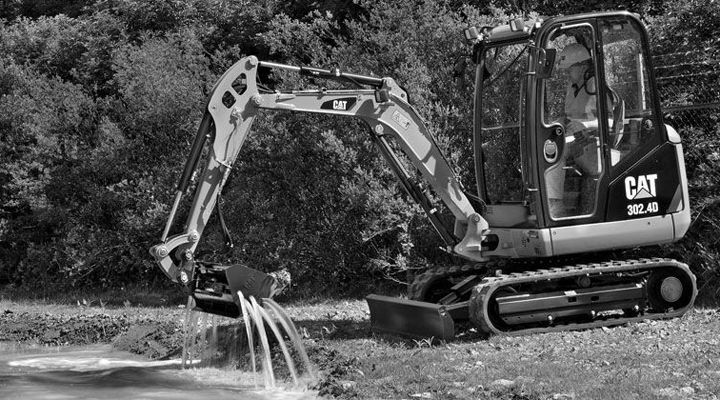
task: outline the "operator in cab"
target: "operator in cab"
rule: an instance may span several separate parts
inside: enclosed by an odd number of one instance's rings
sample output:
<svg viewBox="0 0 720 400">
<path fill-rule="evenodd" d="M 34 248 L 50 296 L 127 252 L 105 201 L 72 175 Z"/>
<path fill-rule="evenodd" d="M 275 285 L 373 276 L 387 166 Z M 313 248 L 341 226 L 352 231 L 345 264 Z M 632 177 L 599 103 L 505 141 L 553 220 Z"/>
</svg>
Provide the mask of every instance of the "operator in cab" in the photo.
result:
<svg viewBox="0 0 720 400">
<path fill-rule="evenodd" d="M 579 174 L 583 174 L 589 177 L 596 176 L 599 172 L 597 155 L 599 148 L 597 137 L 598 120 L 597 103 L 597 90 L 592 56 L 586 47 L 578 43 L 567 44 L 559 55 L 557 68 L 566 72 L 568 81 L 565 94 L 563 123 L 565 130 L 565 137 L 566 145 L 562 155 L 555 166 L 547 171 L 546 176 L 550 213 L 553 218 L 560 218 L 587 212 L 585 204 L 594 196 L 590 193 L 580 193 L 577 206 L 571 210 L 566 203 L 567 190 L 565 184 L 567 170 Z M 591 185 L 583 185 L 585 192 Z"/>
<path fill-rule="evenodd" d="M 559 68 L 568 70 L 569 84 L 567 88 L 565 99 L 565 127 L 566 135 L 574 135 L 589 129 L 597 129 L 597 109 L 595 76 L 590 53 L 582 44 L 570 44 L 560 53 Z"/>
</svg>

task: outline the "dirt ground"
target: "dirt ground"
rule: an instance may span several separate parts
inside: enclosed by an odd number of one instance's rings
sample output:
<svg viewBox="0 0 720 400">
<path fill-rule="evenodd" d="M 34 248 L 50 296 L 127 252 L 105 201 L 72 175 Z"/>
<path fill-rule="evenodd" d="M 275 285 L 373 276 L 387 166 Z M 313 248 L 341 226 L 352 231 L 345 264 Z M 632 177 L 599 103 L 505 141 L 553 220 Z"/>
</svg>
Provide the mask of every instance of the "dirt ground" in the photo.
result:
<svg viewBox="0 0 720 400">
<path fill-rule="evenodd" d="M 362 300 L 284 304 L 285 308 L 296 324 L 312 362 L 319 371 L 320 378 L 314 387 L 321 395 L 332 398 L 444 399 L 717 399 L 720 392 L 720 311 L 713 309 L 695 309 L 679 319 L 643 322 L 620 327 L 514 337 L 498 336 L 484 337 L 469 326 L 462 326 L 456 339 L 449 342 L 430 340 L 407 340 L 373 334 L 370 330 L 368 308 Z M 0 341 L 29 342 L 52 345 L 79 345 L 95 343 L 111 343 L 118 349 L 131 351 L 155 359 L 177 358 L 181 355 L 186 311 L 177 305 L 160 308 L 126 307 L 111 308 L 80 304 L 72 306 L 2 300 L 0 304 Z"/>
</svg>

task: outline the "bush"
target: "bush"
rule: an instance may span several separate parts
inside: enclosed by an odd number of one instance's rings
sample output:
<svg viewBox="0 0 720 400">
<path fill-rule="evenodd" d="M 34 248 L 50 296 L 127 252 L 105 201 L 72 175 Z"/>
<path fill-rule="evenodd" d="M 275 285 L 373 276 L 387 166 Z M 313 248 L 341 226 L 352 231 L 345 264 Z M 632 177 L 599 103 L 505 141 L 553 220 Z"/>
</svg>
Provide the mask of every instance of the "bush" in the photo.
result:
<svg viewBox="0 0 720 400">
<path fill-rule="evenodd" d="M 85 151 L 91 141 L 94 128 L 94 103 L 79 86 L 63 82 L 56 78 L 48 78 L 30 67 L 21 67 L 11 62 L 0 68 L 0 74 L 4 83 L 4 93 L 0 100 L 0 124 L 2 128 L 0 146 L 0 174 L 3 184 L 0 193 L 0 228 L 0 242 L 12 249 L 1 261 L 6 276 L 11 276 L 18 260 L 23 258 L 22 254 L 34 248 L 41 252 L 45 244 L 56 242 L 68 215 L 77 204 L 74 200 L 83 189 L 65 181 L 65 171 L 82 160 Z M 73 194 L 66 197 L 62 194 Z"/>
<path fill-rule="evenodd" d="M 165 283 L 165 279 L 146 253 L 163 228 L 175 185 L 203 111 L 206 96 L 219 75 L 242 55 L 253 54 L 272 61 L 331 68 L 362 74 L 393 77 L 409 91 L 410 98 L 469 191 L 475 187 L 471 142 L 472 70 L 465 71 L 466 83 L 458 87 L 452 79 L 456 60 L 466 56 L 470 49 L 463 43 L 463 28 L 504 22 L 533 4 L 538 12 L 608 8 L 626 3 L 600 2 L 593 4 L 503 2 L 480 9 L 453 1 L 420 0 L 408 3 L 381 1 L 290 3 L 283 1 L 229 2 L 217 0 L 121 0 L 108 2 L 70 2 L 64 16 L 47 2 L 44 11 L 25 10 L 26 1 L 5 2 L 0 12 L 12 19 L 0 24 L 0 280 L 46 287 L 59 283 L 78 286 L 113 287 L 136 281 Z M 224 193 L 224 209 L 237 245 L 228 252 L 213 216 L 199 248 L 209 259 L 231 263 L 241 262 L 267 271 L 286 266 L 296 278 L 295 295 L 316 295 L 319 281 L 325 294 L 360 294 L 382 281 L 403 282 L 419 267 L 457 262 L 437 249 L 441 243 L 420 208 L 410 203 L 381 159 L 361 121 L 270 112 L 258 118 Z M 683 129 L 695 221 L 686 239 L 661 251 L 690 261 L 708 296 L 716 296 L 718 246 L 711 233 L 717 228 L 717 129 Z M 713 61 L 718 42 L 712 31 L 719 13 L 712 0 L 693 0 L 689 3 L 633 2 L 626 5 L 632 10 L 647 10 L 655 49 L 669 49 L 682 40 L 701 52 L 701 61 Z M 337 83 L 277 73 L 260 77 L 265 85 L 283 88 L 338 87 Z M 689 82 L 677 98 L 690 98 L 697 91 Z"/>
<path fill-rule="evenodd" d="M 208 85 L 215 79 L 209 74 L 201 46 L 190 30 L 169 35 L 165 38 L 148 36 L 141 45 L 123 44 L 113 51 L 111 60 L 100 60 L 93 68 L 79 74 L 77 69 L 64 67 L 61 38 L 85 30 L 99 29 L 98 20 L 115 21 L 106 15 L 81 21 L 60 17 L 35 21 L 19 20 L 12 27 L 2 27 L 8 32 L 30 32 L 28 39 L 19 34 L 8 35 L 4 44 L 9 61 L 0 69 L 2 145 L 2 173 L 0 244 L 11 252 L 3 253 L 1 277 L 31 285 L 46 286 L 53 282 L 66 285 L 108 287 L 139 280 L 154 280 L 160 273 L 149 260 L 147 250 L 162 227 L 176 176 L 196 127 Z M 114 97 L 92 98 L 89 93 L 97 95 L 96 86 L 88 89 L 71 81 L 99 83 L 93 77 L 108 76 L 100 71 L 109 64 L 113 79 L 101 83 L 117 87 Z M 85 60 L 92 54 L 112 55 L 104 47 L 123 35 L 110 35 L 101 40 L 87 40 L 75 56 Z M 14 59 L 23 60 L 24 67 L 14 63 Z"/>
<path fill-rule="evenodd" d="M 666 247 L 667 252 L 688 263 L 698 277 L 700 303 L 717 304 L 720 299 L 720 243 L 716 237 L 720 223 L 720 174 L 717 167 L 720 156 L 720 111 L 717 107 L 691 111 L 677 111 L 666 114 L 666 118 L 679 132 L 683 140 L 692 212 L 692 224 L 685 238 L 676 244 Z M 689 105 L 713 102 L 716 97 L 717 79 L 720 74 L 720 66 L 717 62 L 720 40 L 712 28 L 720 22 L 720 5 L 711 0 L 694 0 L 686 2 L 669 3 L 664 6 L 664 12 L 648 18 L 654 54 L 669 54 L 672 61 L 658 69 L 658 75 L 662 80 L 661 92 L 664 105 Z"/>
</svg>

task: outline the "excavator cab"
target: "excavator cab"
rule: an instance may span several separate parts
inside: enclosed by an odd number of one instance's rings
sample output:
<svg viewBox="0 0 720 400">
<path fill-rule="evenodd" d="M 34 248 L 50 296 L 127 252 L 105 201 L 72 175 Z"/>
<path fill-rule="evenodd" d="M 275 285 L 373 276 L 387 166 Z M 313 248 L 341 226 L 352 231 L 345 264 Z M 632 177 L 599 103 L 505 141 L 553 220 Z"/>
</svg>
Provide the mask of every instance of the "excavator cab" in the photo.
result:
<svg viewBox="0 0 720 400">
<path fill-rule="evenodd" d="M 485 201 L 488 211 L 484 216 L 492 229 L 547 229 L 547 248 L 535 248 L 537 256 L 583 253 L 675 241 L 683 236 L 689 225 L 689 206 L 680 141 L 677 133 L 663 122 L 654 81 L 646 31 L 638 19 L 630 13 L 605 13 L 560 17 L 543 22 L 521 21 L 486 30 L 476 37 L 474 56 L 477 66 L 474 139 L 476 176 L 479 197 Z M 572 73 L 581 75 L 573 82 Z"/>
</svg>

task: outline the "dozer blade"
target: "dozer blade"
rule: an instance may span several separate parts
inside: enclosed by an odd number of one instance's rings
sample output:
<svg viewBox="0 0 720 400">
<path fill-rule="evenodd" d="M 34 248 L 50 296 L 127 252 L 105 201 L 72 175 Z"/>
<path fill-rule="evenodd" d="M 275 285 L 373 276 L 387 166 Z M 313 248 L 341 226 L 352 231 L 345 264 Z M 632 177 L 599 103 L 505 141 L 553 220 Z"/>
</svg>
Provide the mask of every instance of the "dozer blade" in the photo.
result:
<svg viewBox="0 0 720 400">
<path fill-rule="evenodd" d="M 450 306 L 418 301 L 371 294 L 366 297 L 370 312 L 372 330 L 403 336 L 417 338 L 426 338 L 433 337 L 443 340 L 453 339 L 455 333 L 454 322 L 451 314 L 456 309 L 462 313 L 462 308 L 468 304 L 454 304 Z"/>
<path fill-rule="evenodd" d="M 194 283 L 194 288 L 191 294 L 196 303 L 196 309 L 204 312 L 228 317 L 237 318 L 240 314 L 239 301 L 237 293 L 241 290 L 245 298 L 252 296 L 259 302 L 264 298 L 271 298 L 276 288 L 276 280 L 271 276 L 263 272 L 241 265 L 226 266 L 218 265 L 202 265 L 197 270 Z"/>
</svg>

